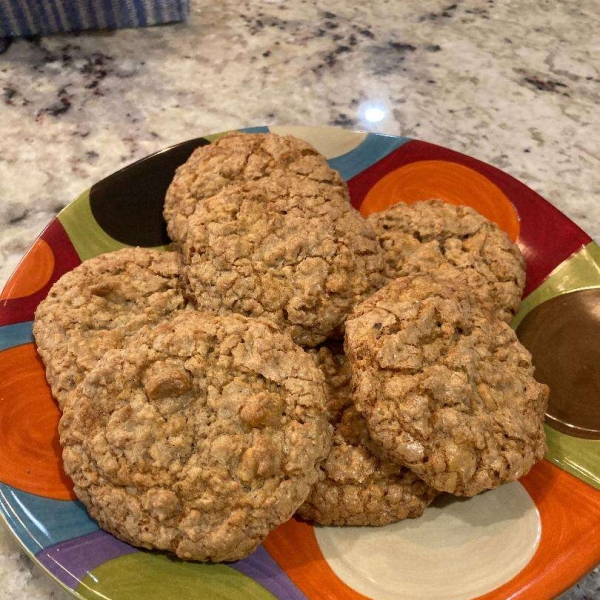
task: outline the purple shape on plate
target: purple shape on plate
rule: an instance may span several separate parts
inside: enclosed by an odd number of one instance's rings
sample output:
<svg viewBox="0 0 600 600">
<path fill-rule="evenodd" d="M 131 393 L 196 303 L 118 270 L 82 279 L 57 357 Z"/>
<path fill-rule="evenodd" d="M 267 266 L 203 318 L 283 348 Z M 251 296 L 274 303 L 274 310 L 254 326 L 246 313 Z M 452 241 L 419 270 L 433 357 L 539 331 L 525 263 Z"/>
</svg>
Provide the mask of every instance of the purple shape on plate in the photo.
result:
<svg viewBox="0 0 600 600">
<path fill-rule="evenodd" d="M 95 568 L 109 560 L 134 552 L 138 550 L 101 530 L 63 542 L 46 548 L 36 555 L 40 563 L 59 580 L 71 589 L 75 589 L 85 574 Z"/>
<path fill-rule="evenodd" d="M 255 552 L 245 559 L 227 565 L 250 577 L 259 583 L 274 595 L 281 600 L 308 600 L 306 596 L 302 593 L 261 544 Z"/>
</svg>

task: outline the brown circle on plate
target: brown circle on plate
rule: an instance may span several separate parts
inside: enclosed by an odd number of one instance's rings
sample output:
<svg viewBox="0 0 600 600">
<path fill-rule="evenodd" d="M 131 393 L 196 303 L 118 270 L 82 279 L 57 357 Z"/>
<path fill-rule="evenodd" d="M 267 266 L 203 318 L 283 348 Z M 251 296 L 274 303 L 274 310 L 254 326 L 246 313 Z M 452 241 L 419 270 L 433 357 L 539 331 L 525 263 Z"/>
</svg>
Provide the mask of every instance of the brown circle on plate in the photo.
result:
<svg viewBox="0 0 600 600">
<path fill-rule="evenodd" d="M 170 240 L 167 234 L 163 213 L 164 197 L 177 168 L 186 161 L 196 147 L 210 144 L 209 139 L 197 138 L 156 153 L 122 169 L 93 185 L 90 190 L 90 206 L 93 217 L 104 231 L 114 239 L 124 244 L 134 246 L 151 247 L 169 244 Z"/>
<path fill-rule="evenodd" d="M 565 294 L 551 299 L 536 307 L 526 316 L 518 327 L 517 334 L 521 342 L 532 353 L 536 379 L 550 386 L 550 392 L 547 421 L 552 427 L 564 433 L 581 438 L 600 439 L 600 289 L 588 289 Z"/>
</svg>

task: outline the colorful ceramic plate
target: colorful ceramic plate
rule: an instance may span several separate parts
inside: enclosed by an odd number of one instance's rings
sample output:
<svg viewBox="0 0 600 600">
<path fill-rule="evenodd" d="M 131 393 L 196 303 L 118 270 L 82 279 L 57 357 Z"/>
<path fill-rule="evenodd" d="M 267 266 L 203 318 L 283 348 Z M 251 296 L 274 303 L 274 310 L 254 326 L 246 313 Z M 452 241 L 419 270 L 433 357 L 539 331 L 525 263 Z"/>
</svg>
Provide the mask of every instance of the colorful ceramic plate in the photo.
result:
<svg viewBox="0 0 600 600">
<path fill-rule="evenodd" d="M 600 249 L 587 235 L 533 191 L 497 169 L 459 153 L 416 140 L 323 128 L 275 127 L 272 131 L 297 135 L 314 144 L 349 183 L 353 204 L 365 215 L 399 201 L 411 202 L 432 197 L 470 205 L 499 224 L 521 247 L 527 261 L 527 287 L 521 309 L 513 322 L 522 340 L 532 351 L 538 374 L 552 389 L 547 425 L 549 448 L 547 457 L 520 481 L 467 500 L 443 497 L 421 518 L 382 528 L 318 528 L 294 519 L 275 530 L 255 553 L 245 560 L 225 565 L 188 564 L 166 555 L 138 550 L 101 531 L 74 497 L 71 484 L 62 470 L 56 431 L 59 413 L 45 381 L 43 369 L 32 342 L 31 323 L 35 308 L 55 280 L 87 258 L 128 245 L 161 247 L 168 243 L 161 212 L 164 194 L 176 167 L 185 161 L 195 147 L 210 143 L 217 135 L 195 139 L 150 156 L 97 183 L 62 211 L 36 242 L 5 287 L 0 304 L 0 514 L 22 546 L 48 574 L 78 597 L 110 600 L 215 598 L 250 599 L 378 599 L 546 599 L 561 593 L 600 561 L 600 308 Z"/>
</svg>

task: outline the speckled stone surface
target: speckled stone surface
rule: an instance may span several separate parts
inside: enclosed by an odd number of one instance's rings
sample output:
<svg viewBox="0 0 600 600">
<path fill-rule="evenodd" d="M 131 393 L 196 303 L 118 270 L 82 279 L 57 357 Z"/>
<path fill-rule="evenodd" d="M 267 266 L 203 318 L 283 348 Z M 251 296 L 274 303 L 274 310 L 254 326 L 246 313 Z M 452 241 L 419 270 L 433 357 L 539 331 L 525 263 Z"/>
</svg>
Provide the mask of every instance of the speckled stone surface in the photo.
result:
<svg viewBox="0 0 600 600">
<path fill-rule="evenodd" d="M 158 149 L 199 135 L 253 124 L 335 125 L 420 138 L 464 152 L 504 169 L 547 198 L 599 241 L 600 235 L 600 124 L 597 107 L 600 103 L 600 14 L 596 0 L 549 1 L 449 0 L 346 2 L 228 0 L 213 2 L 196 0 L 189 23 L 145 29 L 90 33 L 0 44 L 0 82 L 0 286 L 41 229 L 66 204 L 95 181 Z M 31 565 L 5 531 L 0 528 L 0 598 L 63 599 L 69 597 Z M 575 600 L 600 598 L 600 575 L 598 571 L 561 598 Z"/>
</svg>

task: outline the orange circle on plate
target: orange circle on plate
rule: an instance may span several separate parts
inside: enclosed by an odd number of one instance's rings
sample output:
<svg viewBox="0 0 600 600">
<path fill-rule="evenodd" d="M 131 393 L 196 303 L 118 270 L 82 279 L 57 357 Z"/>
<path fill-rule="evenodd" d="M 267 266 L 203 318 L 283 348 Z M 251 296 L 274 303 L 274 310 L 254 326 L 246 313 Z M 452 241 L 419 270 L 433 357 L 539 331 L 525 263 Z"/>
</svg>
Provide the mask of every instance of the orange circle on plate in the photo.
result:
<svg viewBox="0 0 600 600">
<path fill-rule="evenodd" d="M 438 160 L 425 160 L 411 163 L 388 173 L 369 190 L 359 209 L 364 216 L 383 210 L 399 202 L 410 204 L 420 201 L 435 198 L 443 200 L 454 205 L 465 205 L 470 206 L 495 223 L 508 234 L 513 241 L 517 239 L 520 229 L 518 215 L 513 205 L 502 191 L 486 177 L 471 168 L 453 162 Z"/>
<path fill-rule="evenodd" d="M 310 524 L 293 517 L 269 533 L 263 543 L 267 551 L 299 589 L 310 599 L 325 599 L 370 600 L 344 583 L 335 573 L 325 558 L 318 544 L 314 531 L 314 527 Z"/>
<path fill-rule="evenodd" d="M 63 470 L 57 430 L 60 414 L 46 381 L 44 369 L 33 344 L 26 344 L 3 351 L 0 355 L 0 457 L 0 481 L 26 492 L 54 499 L 67 500 L 75 498 L 72 488 L 72 483 Z"/>
<path fill-rule="evenodd" d="M 54 270 L 55 260 L 53 252 L 47 242 L 42 239 L 38 239 L 33 245 L 28 253 L 17 269 L 9 279 L 0 296 L 1 300 L 21 298 L 31 295 L 43 288 L 50 279 Z"/>
</svg>

